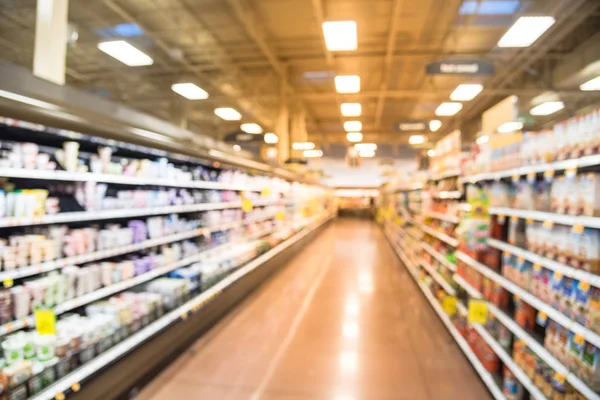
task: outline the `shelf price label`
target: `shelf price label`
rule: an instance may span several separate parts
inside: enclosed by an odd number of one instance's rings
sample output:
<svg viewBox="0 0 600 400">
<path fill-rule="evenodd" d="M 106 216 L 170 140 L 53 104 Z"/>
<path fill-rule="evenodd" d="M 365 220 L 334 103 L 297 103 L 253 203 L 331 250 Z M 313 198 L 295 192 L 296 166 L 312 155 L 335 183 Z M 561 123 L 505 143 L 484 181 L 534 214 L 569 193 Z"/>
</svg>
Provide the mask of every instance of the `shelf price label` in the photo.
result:
<svg viewBox="0 0 600 400">
<path fill-rule="evenodd" d="M 400 225 L 398 226 L 402 225 L 403 221 L 402 217 L 398 216 L 397 216 L 395 220 L 396 225 Z"/>
<path fill-rule="evenodd" d="M 553 180 L 555 173 L 556 172 L 552 169 L 546 169 L 548 170 L 544 171 L 544 179 L 549 182 L 550 182 Z"/>
<path fill-rule="evenodd" d="M 283 221 L 285 218 L 285 212 L 280 210 L 279 212 L 278 210 L 275 216 L 275 219 L 281 221 Z"/>
<path fill-rule="evenodd" d="M 527 182 L 531 183 L 535 182 L 536 178 L 536 173 L 534 172 L 530 172 L 526 175 L 527 181 Z"/>
<path fill-rule="evenodd" d="M 253 209 L 253 205 L 251 200 L 246 198 L 243 198 L 242 201 L 242 211 L 245 212 L 251 212 Z"/>
<path fill-rule="evenodd" d="M 545 220 L 543 223 L 543 227 L 547 229 L 552 229 L 554 225 L 554 221 L 550 220 Z"/>
<path fill-rule="evenodd" d="M 482 300 L 474 299 L 470 299 L 468 305 L 468 322 L 471 324 L 479 324 L 483 325 L 487 322 L 488 316 L 488 305 L 486 301 Z"/>
<path fill-rule="evenodd" d="M 12 279 L 7 279 L 3 281 L 3 286 L 6 288 L 12 288 L 10 287 L 14 286 L 14 280 Z"/>
<path fill-rule="evenodd" d="M 534 223 L 534 222 L 533 218 L 527 218 L 526 220 L 526 224 L 530 225 Z"/>
<path fill-rule="evenodd" d="M 571 167 L 570 167 L 565 170 L 565 176 L 568 178 L 572 178 L 576 176 L 577 172 L 577 167 L 575 166 Z"/>
<path fill-rule="evenodd" d="M 573 342 L 580 346 L 584 346 L 585 344 L 585 338 L 581 335 L 579 334 L 575 334 L 573 338 Z"/>
<path fill-rule="evenodd" d="M 498 219 L 497 217 L 498 224 L 503 225 L 504 225 L 506 221 L 506 217 L 503 215 L 498 215 Z"/>
<path fill-rule="evenodd" d="M 56 316 L 53 310 L 49 309 L 37 309 L 34 314 L 35 320 L 35 325 L 37 333 L 41 335 L 56 335 Z"/>
<path fill-rule="evenodd" d="M 272 192 L 270 187 L 266 187 L 262 189 L 261 194 L 264 197 L 268 197 L 270 196 Z"/>
<path fill-rule="evenodd" d="M 518 174 L 516 174 L 512 176 L 512 182 L 516 183 L 519 182 L 520 178 L 520 175 Z"/>
<path fill-rule="evenodd" d="M 456 314 L 457 306 L 457 299 L 455 296 L 445 295 L 442 302 L 442 307 L 445 312 L 449 315 L 452 316 Z"/>
<path fill-rule="evenodd" d="M 541 311 L 537 313 L 536 320 L 537 324 L 543 327 L 545 327 L 548 319 L 548 315 Z"/>
<path fill-rule="evenodd" d="M 584 230 L 584 226 L 583 225 L 578 223 L 579 224 L 575 224 L 572 228 L 572 232 L 576 234 L 583 234 Z"/>
</svg>

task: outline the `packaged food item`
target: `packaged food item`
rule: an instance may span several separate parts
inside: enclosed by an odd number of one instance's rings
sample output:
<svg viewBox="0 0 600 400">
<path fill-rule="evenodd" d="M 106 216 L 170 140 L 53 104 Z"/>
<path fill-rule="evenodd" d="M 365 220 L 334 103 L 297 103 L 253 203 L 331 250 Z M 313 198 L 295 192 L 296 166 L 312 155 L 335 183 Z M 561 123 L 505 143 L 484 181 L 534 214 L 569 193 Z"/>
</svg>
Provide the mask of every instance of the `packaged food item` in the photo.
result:
<svg viewBox="0 0 600 400">
<path fill-rule="evenodd" d="M 587 316 L 589 315 L 590 305 L 591 291 L 591 287 L 588 282 L 580 281 L 576 284 L 574 301 L 573 308 L 573 319 L 581 325 L 586 326 L 587 320 Z"/>
<path fill-rule="evenodd" d="M 591 287 L 590 291 L 589 304 L 589 309 L 586 318 L 586 326 L 593 331 L 600 334 L 600 288 L 595 287 Z"/>
<path fill-rule="evenodd" d="M 535 323 L 537 312 L 537 310 L 522 300 L 518 299 L 519 300 L 515 300 L 515 321 L 522 327 L 527 330 L 533 330 L 535 327 Z"/>
<path fill-rule="evenodd" d="M 556 271 L 552 273 L 550 283 L 550 301 L 551 299 L 550 305 L 555 309 L 559 310 L 561 304 L 563 292 L 564 278 L 563 274 Z"/>
<path fill-rule="evenodd" d="M 567 184 L 565 178 L 561 176 L 554 179 L 552 183 L 551 192 L 551 211 L 557 213 L 564 213 L 565 209 L 567 192 L 566 193 L 566 188 Z"/>
<path fill-rule="evenodd" d="M 579 282 L 569 277 L 564 277 L 563 280 L 562 291 L 562 295 L 560 299 L 560 306 L 559 310 L 570 319 L 573 319 L 574 307 L 577 289 Z"/>
<path fill-rule="evenodd" d="M 504 373 L 503 388 L 503 393 L 507 400 L 519 400 L 523 399 L 524 395 L 524 390 L 522 385 L 518 379 L 511 373 L 509 369 L 505 366 L 503 369 Z"/>
<path fill-rule="evenodd" d="M 585 343 L 584 338 L 570 331 L 567 346 L 567 362 L 566 366 L 573 372 L 577 375 L 581 369 L 582 365 L 582 358 L 584 350 Z"/>
<path fill-rule="evenodd" d="M 582 364 L 579 377 L 590 386 L 593 390 L 598 391 L 600 390 L 600 371 L 599 360 L 600 354 L 599 349 L 590 343 L 586 343 L 584 349 L 582 357 Z"/>
<path fill-rule="evenodd" d="M 579 181 L 576 176 L 572 177 L 566 176 L 564 177 L 566 195 L 564 197 L 565 200 L 564 205 L 564 209 L 561 211 L 566 214 L 577 215 L 579 211 L 578 207 L 580 203 L 580 194 Z"/>
<path fill-rule="evenodd" d="M 596 229 L 591 229 L 585 228 L 579 243 L 580 249 L 578 259 L 580 259 L 580 264 L 577 266 L 588 272 L 599 274 L 600 272 L 600 231 Z"/>
</svg>

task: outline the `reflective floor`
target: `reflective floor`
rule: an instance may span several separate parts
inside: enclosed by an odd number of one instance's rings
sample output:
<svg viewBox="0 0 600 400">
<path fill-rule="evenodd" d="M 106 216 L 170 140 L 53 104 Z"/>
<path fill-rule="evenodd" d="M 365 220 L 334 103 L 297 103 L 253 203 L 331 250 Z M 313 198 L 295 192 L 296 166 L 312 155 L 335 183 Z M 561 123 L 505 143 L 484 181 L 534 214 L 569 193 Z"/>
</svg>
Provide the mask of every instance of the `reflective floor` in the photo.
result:
<svg viewBox="0 0 600 400">
<path fill-rule="evenodd" d="M 333 223 L 284 268 L 192 347 L 140 393 L 136 400 L 181 399 L 216 399 L 223 400 L 252 399 L 329 400 L 472 399 L 483 400 L 491 398 L 476 374 L 406 271 L 400 264 L 379 228 L 370 220 L 342 219 Z"/>
</svg>

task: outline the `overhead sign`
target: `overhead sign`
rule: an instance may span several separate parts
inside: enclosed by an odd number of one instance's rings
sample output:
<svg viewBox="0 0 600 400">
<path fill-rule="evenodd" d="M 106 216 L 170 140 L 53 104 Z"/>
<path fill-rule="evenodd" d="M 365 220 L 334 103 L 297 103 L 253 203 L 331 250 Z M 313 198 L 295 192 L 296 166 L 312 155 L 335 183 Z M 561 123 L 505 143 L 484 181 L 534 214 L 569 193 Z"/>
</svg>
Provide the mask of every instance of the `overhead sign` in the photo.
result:
<svg viewBox="0 0 600 400">
<path fill-rule="evenodd" d="M 485 60 L 443 60 L 431 63 L 427 65 L 426 72 L 429 75 L 493 75 L 495 72 L 495 67 L 493 63 Z"/>
</svg>

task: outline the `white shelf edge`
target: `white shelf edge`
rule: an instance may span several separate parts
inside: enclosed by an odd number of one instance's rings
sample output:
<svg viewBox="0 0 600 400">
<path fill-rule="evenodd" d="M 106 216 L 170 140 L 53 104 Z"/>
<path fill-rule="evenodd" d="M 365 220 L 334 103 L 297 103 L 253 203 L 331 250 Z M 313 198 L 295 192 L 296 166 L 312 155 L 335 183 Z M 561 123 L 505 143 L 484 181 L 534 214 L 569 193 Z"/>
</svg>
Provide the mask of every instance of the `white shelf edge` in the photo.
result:
<svg viewBox="0 0 600 400">
<path fill-rule="evenodd" d="M 460 199 L 462 196 L 462 192 L 457 190 L 455 191 L 442 191 L 434 194 L 434 198 L 445 200 L 450 199 Z"/>
<path fill-rule="evenodd" d="M 561 273 L 566 276 L 573 278 L 579 281 L 585 281 L 596 287 L 600 287 L 600 276 L 598 275 L 574 268 L 544 257 L 529 251 L 507 243 L 494 239 L 488 239 L 488 245 L 502 251 L 508 252 L 518 257 L 522 257 L 527 260 L 535 264 L 538 264 L 545 268 Z"/>
<path fill-rule="evenodd" d="M 466 291 L 469 296 L 476 299 L 480 299 L 484 296 L 477 290 L 470 285 L 464 278 L 457 274 L 453 274 L 453 280 Z"/>
<path fill-rule="evenodd" d="M 575 333 L 583 336 L 585 340 L 591 343 L 596 347 L 600 347 L 600 336 L 587 328 L 570 319 L 560 312 L 533 295 L 492 270 L 463 253 L 457 251 L 457 257 L 462 261 L 479 271 L 483 275 L 496 282 L 515 295 L 519 296 L 523 300 L 538 310 L 544 312 L 548 317 L 564 327 Z"/>
<path fill-rule="evenodd" d="M 531 219 L 539 221 L 551 221 L 557 224 L 572 226 L 578 224 L 587 227 L 600 229 L 600 217 L 578 216 L 531 210 L 524 210 L 505 207 L 490 207 L 489 213 L 493 215 L 501 215 L 526 219 Z"/>
<path fill-rule="evenodd" d="M 514 376 L 522 383 L 524 387 L 529 393 L 534 400 L 548 400 L 519 366 L 515 362 L 512 358 L 492 336 L 487 331 L 484 327 L 478 324 L 472 324 L 472 326 L 483 339 L 492 349 L 502 361 L 506 367 L 508 367 Z"/>
<path fill-rule="evenodd" d="M 457 266 L 451 263 L 440 253 L 428 244 L 423 242 L 421 245 L 422 249 L 424 250 L 431 255 L 439 262 L 445 267 L 452 271 L 452 272 L 456 272 L 457 268 Z"/>
<path fill-rule="evenodd" d="M 424 210 L 423 215 L 436 219 L 448 222 L 458 224 L 460 221 L 459 217 L 447 215 L 446 214 L 430 211 L 425 211 Z"/>
<path fill-rule="evenodd" d="M 200 308 L 212 298 L 244 276 L 306 236 L 328 221 L 331 217 L 317 225 L 299 233 L 255 259 L 183 305 L 161 317 L 141 330 L 64 377 L 28 400 L 53 400 L 57 394 L 67 392 L 73 384 L 80 383 L 93 374 L 130 351 L 177 320 L 187 318 L 187 313 Z"/>
<path fill-rule="evenodd" d="M 441 233 L 423 224 L 419 225 L 421 226 L 422 230 L 432 236 L 433 236 L 442 241 L 453 247 L 457 247 L 459 243 L 457 239 L 451 237 L 443 233 Z"/>
<path fill-rule="evenodd" d="M 421 265 L 436 282 L 449 294 L 456 297 L 456 291 L 434 268 L 423 260 L 421 260 Z"/>
</svg>

